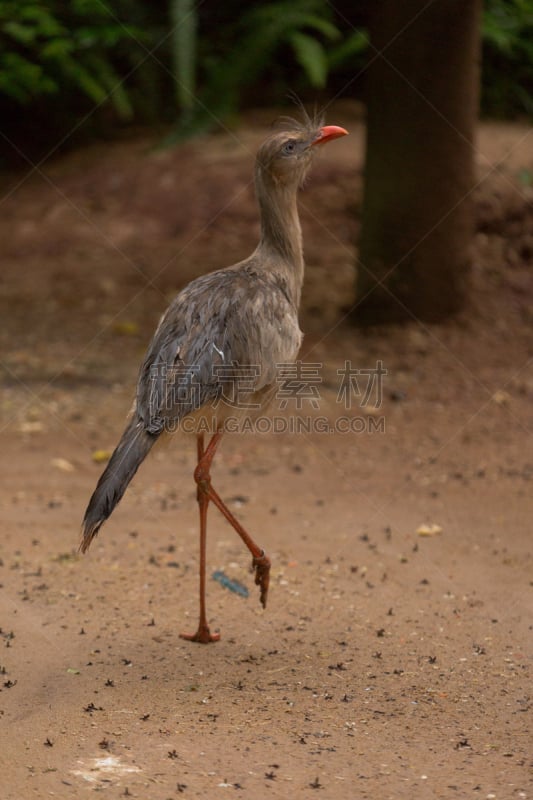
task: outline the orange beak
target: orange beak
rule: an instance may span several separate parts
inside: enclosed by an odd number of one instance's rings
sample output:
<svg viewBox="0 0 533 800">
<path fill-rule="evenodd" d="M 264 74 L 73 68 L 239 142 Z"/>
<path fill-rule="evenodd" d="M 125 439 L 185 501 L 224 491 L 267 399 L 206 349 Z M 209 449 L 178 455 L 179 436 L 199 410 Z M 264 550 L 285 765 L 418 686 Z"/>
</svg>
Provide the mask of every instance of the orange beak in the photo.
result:
<svg viewBox="0 0 533 800">
<path fill-rule="evenodd" d="M 311 146 L 321 145 L 337 138 L 348 135 L 348 131 L 341 127 L 333 125 L 325 126 L 320 129 L 317 137 L 311 144 Z"/>
</svg>

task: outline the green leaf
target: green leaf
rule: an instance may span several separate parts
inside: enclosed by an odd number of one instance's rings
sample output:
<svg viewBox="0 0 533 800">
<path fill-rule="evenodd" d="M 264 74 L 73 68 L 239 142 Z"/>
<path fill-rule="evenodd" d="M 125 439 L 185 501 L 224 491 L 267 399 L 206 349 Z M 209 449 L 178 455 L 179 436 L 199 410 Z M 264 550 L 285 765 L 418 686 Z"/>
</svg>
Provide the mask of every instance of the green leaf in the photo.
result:
<svg viewBox="0 0 533 800">
<path fill-rule="evenodd" d="M 327 38 L 331 40 L 337 39 L 342 35 L 338 29 L 333 23 L 326 19 L 313 14 L 304 13 L 296 20 L 298 23 L 298 27 L 309 27 L 323 34 Z"/>
<path fill-rule="evenodd" d="M 369 37 L 365 30 L 357 30 L 353 32 L 339 44 L 328 49 L 327 57 L 329 70 L 332 71 L 341 65 L 352 60 L 359 56 L 367 50 L 369 45 Z"/>
<path fill-rule="evenodd" d="M 55 38 L 44 44 L 41 50 L 41 57 L 44 59 L 57 60 L 59 61 L 74 50 L 74 44 L 71 39 L 59 38 Z"/>
<path fill-rule="evenodd" d="M 97 56 L 93 56 L 88 64 L 91 68 L 91 71 L 99 80 L 107 91 L 109 100 L 122 120 L 127 121 L 133 117 L 133 108 L 121 78 L 110 66 L 107 60 L 103 57 Z"/>
<path fill-rule="evenodd" d="M 10 52 L 0 54 L 0 94 L 4 94 L 23 104 L 28 104 L 36 95 L 56 92 L 58 88 L 56 83 L 48 76 L 44 72 L 41 66 L 32 62 L 16 53 Z"/>
<path fill-rule="evenodd" d="M 196 52 L 198 17 L 195 0 L 172 0 L 171 5 L 172 35 L 173 61 L 174 65 L 174 75 L 176 87 L 176 95 L 180 109 L 190 115 L 194 104 L 194 96 L 196 85 Z"/>
<path fill-rule="evenodd" d="M 68 32 L 64 25 L 62 25 L 58 18 L 51 13 L 48 9 L 35 3 L 25 4 L 17 4 L 17 13 L 20 19 L 29 26 L 33 27 L 38 35 L 47 38 L 63 35 Z M 14 17 L 12 12 L 11 17 Z"/>
<path fill-rule="evenodd" d="M 27 45 L 35 41 L 39 31 L 34 27 L 27 26 L 16 21 L 6 21 L 2 27 L 4 32 L 17 42 Z"/>
<path fill-rule="evenodd" d="M 69 56 L 63 59 L 62 63 L 64 72 L 68 75 L 72 82 L 97 104 L 102 104 L 107 98 L 108 94 L 102 85 L 84 65 Z"/>
<path fill-rule="evenodd" d="M 326 85 L 327 77 L 327 58 L 324 48 L 318 40 L 306 34 L 295 32 L 289 37 L 297 59 L 303 68 L 312 86 L 316 88 L 322 88 Z"/>
</svg>

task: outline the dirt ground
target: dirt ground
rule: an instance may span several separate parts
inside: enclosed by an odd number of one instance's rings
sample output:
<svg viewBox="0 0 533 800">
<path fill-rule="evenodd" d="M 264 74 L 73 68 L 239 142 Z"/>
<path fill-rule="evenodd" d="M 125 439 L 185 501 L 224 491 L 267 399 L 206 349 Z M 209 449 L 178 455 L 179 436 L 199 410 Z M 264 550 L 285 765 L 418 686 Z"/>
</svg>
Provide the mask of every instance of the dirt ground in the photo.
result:
<svg viewBox="0 0 533 800">
<path fill-rule="evenodd" d="M 193 438 L 177 437 L 154 450 L 85 558 L 77 554 L 81 517 L 102 467 L 93 457 L 117 442 L 132 398 L 138 364 L 159 315 L 174 292 L 192 277 L 244 257 L 256 243 L 258 226 L 251 185 L 252 154 L 265 133 L 265 116 L 250 117 L 240 128 L 172 150 L 158 149 L 146 134 L 54 158 L 28 175 L 3 176 L 0 223 L 1 392 L 0 691 L 0 798 L 84 798 L 100 791 L 110 798 L 242 797 L 249 798 L 531 798 L 532 485 L 533 147 L 527 126 L 484 123 L 478 137 L 477 227 L 470 306 L 454 322 L 429 327 L 421 324 L 362 332 L 344 318 L 353 301 L 353 265 L 362 187 L 363 129 L 355 108 L 345 105 L 328 114 L 328 121 L 347 126 L 352 134 L 323 152 L 300 199 L 308 266 L 301 324 L 307 333 L 301 360 L 320 365 L 319 410 L 303 406 L 299 414 L 356 420 L 351 433 L 286 433 L 227 436 L 212 474 L 221 495 L 269 553 L 273 566 L 268 608 L 261 610 L 246 551 L 220 515 L 210 510 L 208 616 L 221 641 L 205 647 L 178 638 L 197 623 L 198 551 Z M 339 403 L 340 375 L 346 364 L 369 370 L 380 360 L 385 369 L 382 406 Z M 210 578 L 216 569 L 249 590 L 246 598 Z"/>
</svg>

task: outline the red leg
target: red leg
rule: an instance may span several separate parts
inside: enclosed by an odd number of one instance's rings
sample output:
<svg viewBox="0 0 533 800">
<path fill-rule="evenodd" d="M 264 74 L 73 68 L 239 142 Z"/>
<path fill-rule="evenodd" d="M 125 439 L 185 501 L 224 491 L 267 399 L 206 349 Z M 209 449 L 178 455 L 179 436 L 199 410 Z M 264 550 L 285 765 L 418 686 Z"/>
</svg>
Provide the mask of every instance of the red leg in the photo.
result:
<svg viewBox="0 0 533 800">
<path fill-rule="evenodd" d="M 206 534 L 207 512 L 209 501 L 213 502 L 238 534 L 252 554 L 252 566 L 255 571 L 255 582 L 260 588 L 260 602 L 265 608 L 269 585 L 270 560 L 263 550 L 257 545 L 227 507 L 211 485 L 210 468 L 222 436 L 222 432 L 216 432 L 204 451 L 203 435 L 199 435 L 197 440 L 198 454 L 198 463 L 194 473 L 194 477 L 197 484 L 197 495 L 200 513 L 200 618 L 198 630 L 195 634 L 179 634 L 183 639 L 204 643 L 216 641 L 220 638 L 220 634 L 211 634 L 207 623 L 205 601 L 206 549 Z"/>
<path fill-rule="evenodd" d="M 195 479 L 197 483 L 216 506 L 240 537 L 252 555 L 252 566 L 255 571 L 255 582 L 260 588 L 260 602 L 265 608 L 269 584 L 270 560 L 263 550 L 254 541 L 234 516 L 211 485 L 210 472 L 210 467 L 223 433 L 218 431 L 212 438 L 206 450 L 195 471 Z"/>
<path fill-rule="evenodd" d="M 241 538 L 253 556 L 252 561 L 252 567 L 255 571 L 255 581 L 256 585 L 260 586 L 260 601 L 263 607 L 266 607 L 269 584 L 269 577 L 271 562 L 264 550 L 257 545 L 223 502 L 221 498 L 210 485 L 207 491 L 209 500 L 214 503 Z"/>
<path fill-rule="evenodd" d="M 197 492 L 197 497 L 200 515 L 200 616 L 198 629 L 195 634 L 190 634 L 180 633 L 181 638 L 192 641 L 203 643 L 208 643 L 220 640 L 220 634 L 211 634 L 207 621 L 205 596 L 206 584 L 206 545 L 207 523 L 207 513 L 209 502 L 209 497 L 198 483 Z M 199 464 L 204 456 L 204 439 L 203 434 L 199 434 L 197 440 L 198 462 Z"/>
</svg>

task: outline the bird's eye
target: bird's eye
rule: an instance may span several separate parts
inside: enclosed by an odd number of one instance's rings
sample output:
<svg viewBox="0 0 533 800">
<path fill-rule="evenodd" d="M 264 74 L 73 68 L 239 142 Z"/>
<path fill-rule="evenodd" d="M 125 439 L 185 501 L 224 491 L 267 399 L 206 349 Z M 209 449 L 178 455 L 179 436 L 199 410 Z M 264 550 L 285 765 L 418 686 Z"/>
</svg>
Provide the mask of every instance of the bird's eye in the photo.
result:
<svg viewBox="0 0 533 800">
<path fill-rule="evenodd" d="M 283 147 L 282 151 L 284 155 L 291 155 L 295 153 L 296 152 L 297 144 L 295 140 L 288 140 Z"/>
</svg>

